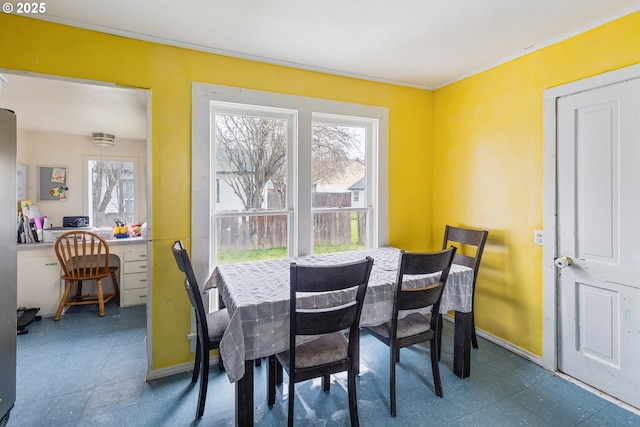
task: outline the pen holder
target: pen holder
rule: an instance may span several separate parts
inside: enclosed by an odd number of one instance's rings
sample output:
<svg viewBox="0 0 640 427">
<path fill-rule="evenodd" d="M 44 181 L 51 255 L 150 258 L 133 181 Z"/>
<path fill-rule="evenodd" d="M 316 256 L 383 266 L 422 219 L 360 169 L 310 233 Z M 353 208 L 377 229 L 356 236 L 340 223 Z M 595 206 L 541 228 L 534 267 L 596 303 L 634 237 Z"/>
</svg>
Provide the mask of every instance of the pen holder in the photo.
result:
<svg viewBox="0 0 640 427">
<path fill-rule="evenodd" d="M 125 225 L 121 226 L 114 226 L 114 234 L 115 238 L 125 238 L 129 237 L 128 227 Z"/>
</svg>

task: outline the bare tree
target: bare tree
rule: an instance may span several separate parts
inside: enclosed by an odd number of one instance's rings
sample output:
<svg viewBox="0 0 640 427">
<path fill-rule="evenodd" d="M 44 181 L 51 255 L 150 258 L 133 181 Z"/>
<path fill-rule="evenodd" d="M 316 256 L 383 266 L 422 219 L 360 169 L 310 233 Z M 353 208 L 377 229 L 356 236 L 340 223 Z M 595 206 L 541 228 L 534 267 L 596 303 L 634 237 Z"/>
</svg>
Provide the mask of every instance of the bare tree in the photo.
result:
<svg viewBox="0 0 640 427">
<path fill-rule="evenodd" d="M 316 182 L 320 179 L 333 175 L 339 175 L 344 169 L 347 164 L 358 157 L 363 157 L 364 153 L 360 153 L 357 137 L 351 128 L 322 122 L 314 122 L 312 132 L 312 156 L 313 160 L 312 171 L 312 182 Z"/>
<path fill-rule="evenodd" d="M 92 211 L 95 216 L 100 214 L 100 218 L 93 218 L 101 222 L 107 221 L 108 214 L 120 219 L 124 219 L 127 203 L 132 194 L 128 195 L 125 186 L 125 182 L 131 179 L 131 171 L 127 169 L 126 162 L 116 161 L 92 161 L 91 166 L 92 200 Z"/>
<path fill-rule="evenodd" d="M 93 212 L 104 212 L 111 201 L 113 197 L 114 193 L 119 193 L 118 183 L 122 174 L 122 164 L 119 162 L 98 161 L 93 164 L 92 172 L 93 206 Z M 118 208 L 119 214 L 123 207 L 124 203 L 118 203 Z"/>
<path fill-rule="evenodd" d="M 285 207 L 286 184 L 287 122 L 283 119 L 277 119 L 225 114 L 216 114 L 215 124 L 216 130 L 218 169 L 220 176 L 232 189 L 242 202 L 246 210 L 259 209 L 264 208 L 264 191 L 269 181 L 280 200 L 279 207 Z M 323 123 L 314 123 L 312 135 L 312 151 L 314 158 L 312 181 L 345 169 L 345 165 L 354 158 L 354 153 L 357 149 L 357 138 L 351 128 Z"/>
</svg>

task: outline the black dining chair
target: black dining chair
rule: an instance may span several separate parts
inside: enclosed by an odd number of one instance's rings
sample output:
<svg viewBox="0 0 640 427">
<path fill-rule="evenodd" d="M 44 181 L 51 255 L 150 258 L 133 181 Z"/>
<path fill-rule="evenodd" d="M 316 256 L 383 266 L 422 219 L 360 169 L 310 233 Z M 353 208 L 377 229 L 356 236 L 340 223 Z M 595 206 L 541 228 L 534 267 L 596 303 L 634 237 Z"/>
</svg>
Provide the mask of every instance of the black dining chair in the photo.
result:
<svg viewBox="0 0 640 427">
<path fill-rule="evenodd" d="M 290 350 L 269 357 L 268 390 L 268 405 L 275 404 L 276 372 L 283 367 L 289 376 L 288 425 L 293 426 L 294 417 L 295 383 L 322 376 L 322 389 L 328 392 L 331 374 L 348 371 L 348 396 L 351 426 L 358 426 L 356 382 L 359 346 L 359 321 L 373 261 L 370 256 L 361 261 L 345 264 L 326 266 L 306 266 L 292 263 L 290 267 Z M 313 293 L 315 301 L 324 301 L 317 307 L 300 307 L 300 294 L 308 300 Z M 297 337 L 318 335 L 314 340 L 304 342 L 299 341 Z M 348 336 L 342 331 L 349 329 Z"/>
<path fill-rule="evenodd" d="M 441 318 L 436 315 L 426 316 L 418 312 L 409 312 L 405 310 L 414 310 L 422 308 L 431 307 L 431 313 L 438 313 L 441 299 L 456 249 L 453 247 L 443 251 L 427 253 L 413 253 L 401 251 L 394 296 L 391 320 L 380 325 L 365 328 L 371 335 L 390 347 L 390 411 L 392 416 L 396 417 L 396 365 L 399 361 L 401 348 L 424 342 L 430 341 L 430 355 L 435 392 L 437 396 L 443 397 L 443 393 L 439 370 L 438 343 L 440 332 L 439 322 Z M 406 275 L 439 274 L 438 282 L 415 288 L 403 288 L 403 280 Z"/>
<path fill-rule="evenodd" d="M 454 246 L 458 248 L 453 261 L 454 264 L 462 265 L 473 269 L 472 302 L 471 321 L 472 325 L 471 328 L 472 333 L 471 338 L 473 348 L 478 348 L 478 345 L 475 326 L 475 317 L 474 313 L 476 281 L 484 248 L 488 235 L 488 231 L 483 229 L 481 230 L 471 229 L 446 225 L 445 230 L 442 248 L 444 249 L 450 246 Z M 442 326 L 442 321 L 439 325 Z"/>
<path fill-rule="evenodd" d="M 192 378 L 193 383 L 197 382 L 200 373 L 200 387 L 196 415 L 195 419 L 200 419 L 203 415 L 206 399 L 208 383 L 209 365 L 209 351 L 215 349 L 219 349 L 220 343 L 225 330 L 229 323 L 229 315 L 225 308 L 209 313 L 205 313 L 200 291 L 188 254 L 181 241 L 177 240 L 172 247 L 173 254 L 179 269 L 185 274 L 184 286 L 195 314 L 197 329 L 197 338 L 196 353 Z M 218 355 L 218 365 L 220 370 L 224 370 L 222 356 Z"/>
</svg>

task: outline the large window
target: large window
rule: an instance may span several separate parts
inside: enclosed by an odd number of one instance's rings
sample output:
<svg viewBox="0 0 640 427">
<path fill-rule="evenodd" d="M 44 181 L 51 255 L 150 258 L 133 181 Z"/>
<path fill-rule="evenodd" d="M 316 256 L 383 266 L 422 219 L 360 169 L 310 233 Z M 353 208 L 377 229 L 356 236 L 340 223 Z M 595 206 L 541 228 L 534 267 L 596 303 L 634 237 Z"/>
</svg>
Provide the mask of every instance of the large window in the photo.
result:
<svg viewBox="0 0 640 427">
<path fill-rule="evenodd" d="M 288 193 L 290 175 L 287 168 L 292 135 L 291 123 L 295 122 L 295 113 L 265 108 L 250 108 L 246 106 L 212 103 L 211 127 L 214 156 L 211 163 L 211 176 L 215 176 L 216 188 L 214 213 L 215 223 L 214 227 L 216 263 L 223 263 L 259 259 L 283 257 L 288 255 L 291 215 L 292 211 Z"/>
<path fill-rule="evenodd" d="M 378 142 L 374 132 L 377 128 L 376 121 L 369 119 L 322 114 L 313 114 L 311 149 L 311 185 L 313 224 L 313 253 L 323 253 L 353 250 L 366 248 L 371 234 L 367 222 L 375 207 L 375 202 L 371 202 L 365 197 L 360 198 L 360 192 L 366 194 L 367 171 L 373 168 L 367 167 L 367 161 L 372 162 L 370 154 Z"/>
<path fill-rule="evenodd" d="M 193 87 L 192 192 L 192 256 L 196 274 L 204 280 L 217 263 L 266 258 L 294 256 L 381 246 L 388 244 L 387 235 L 387 138 L 388 112 L 386 108 L 196 83 Z"/>
<path fill-rule="evenodd" d="M 88 211 L 91 224 L 95 226 L 113 226 L 117 220 L 132 224 L 136 217 L 135 206 L 135 190 L 136 162 L 132 159 L 96 159 L 88 158 L 86 162 L 87 172 L 87 189 Z"/>
</svg>

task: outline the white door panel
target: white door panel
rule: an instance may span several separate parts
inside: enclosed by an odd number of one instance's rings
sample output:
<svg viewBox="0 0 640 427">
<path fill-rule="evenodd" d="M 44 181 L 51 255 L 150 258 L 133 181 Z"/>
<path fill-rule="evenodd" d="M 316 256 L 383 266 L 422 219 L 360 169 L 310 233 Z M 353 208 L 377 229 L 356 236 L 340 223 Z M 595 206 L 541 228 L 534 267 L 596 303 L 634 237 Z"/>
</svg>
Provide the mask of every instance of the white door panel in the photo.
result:
<svg viewBox="0 0 640 427">
<path fill-rule="evenodd" d="M 559 325 L 558 362 L 560 370 L 598 389 L 640 408 L 640 285 L 640 121 L 640 78 L 587 91 L 558 99 L 558 146 L 557 206 L 558 210 L 557 239 L 558 255 L 573 258 L 573 264 L 559 271 Z"/>
</svg>

